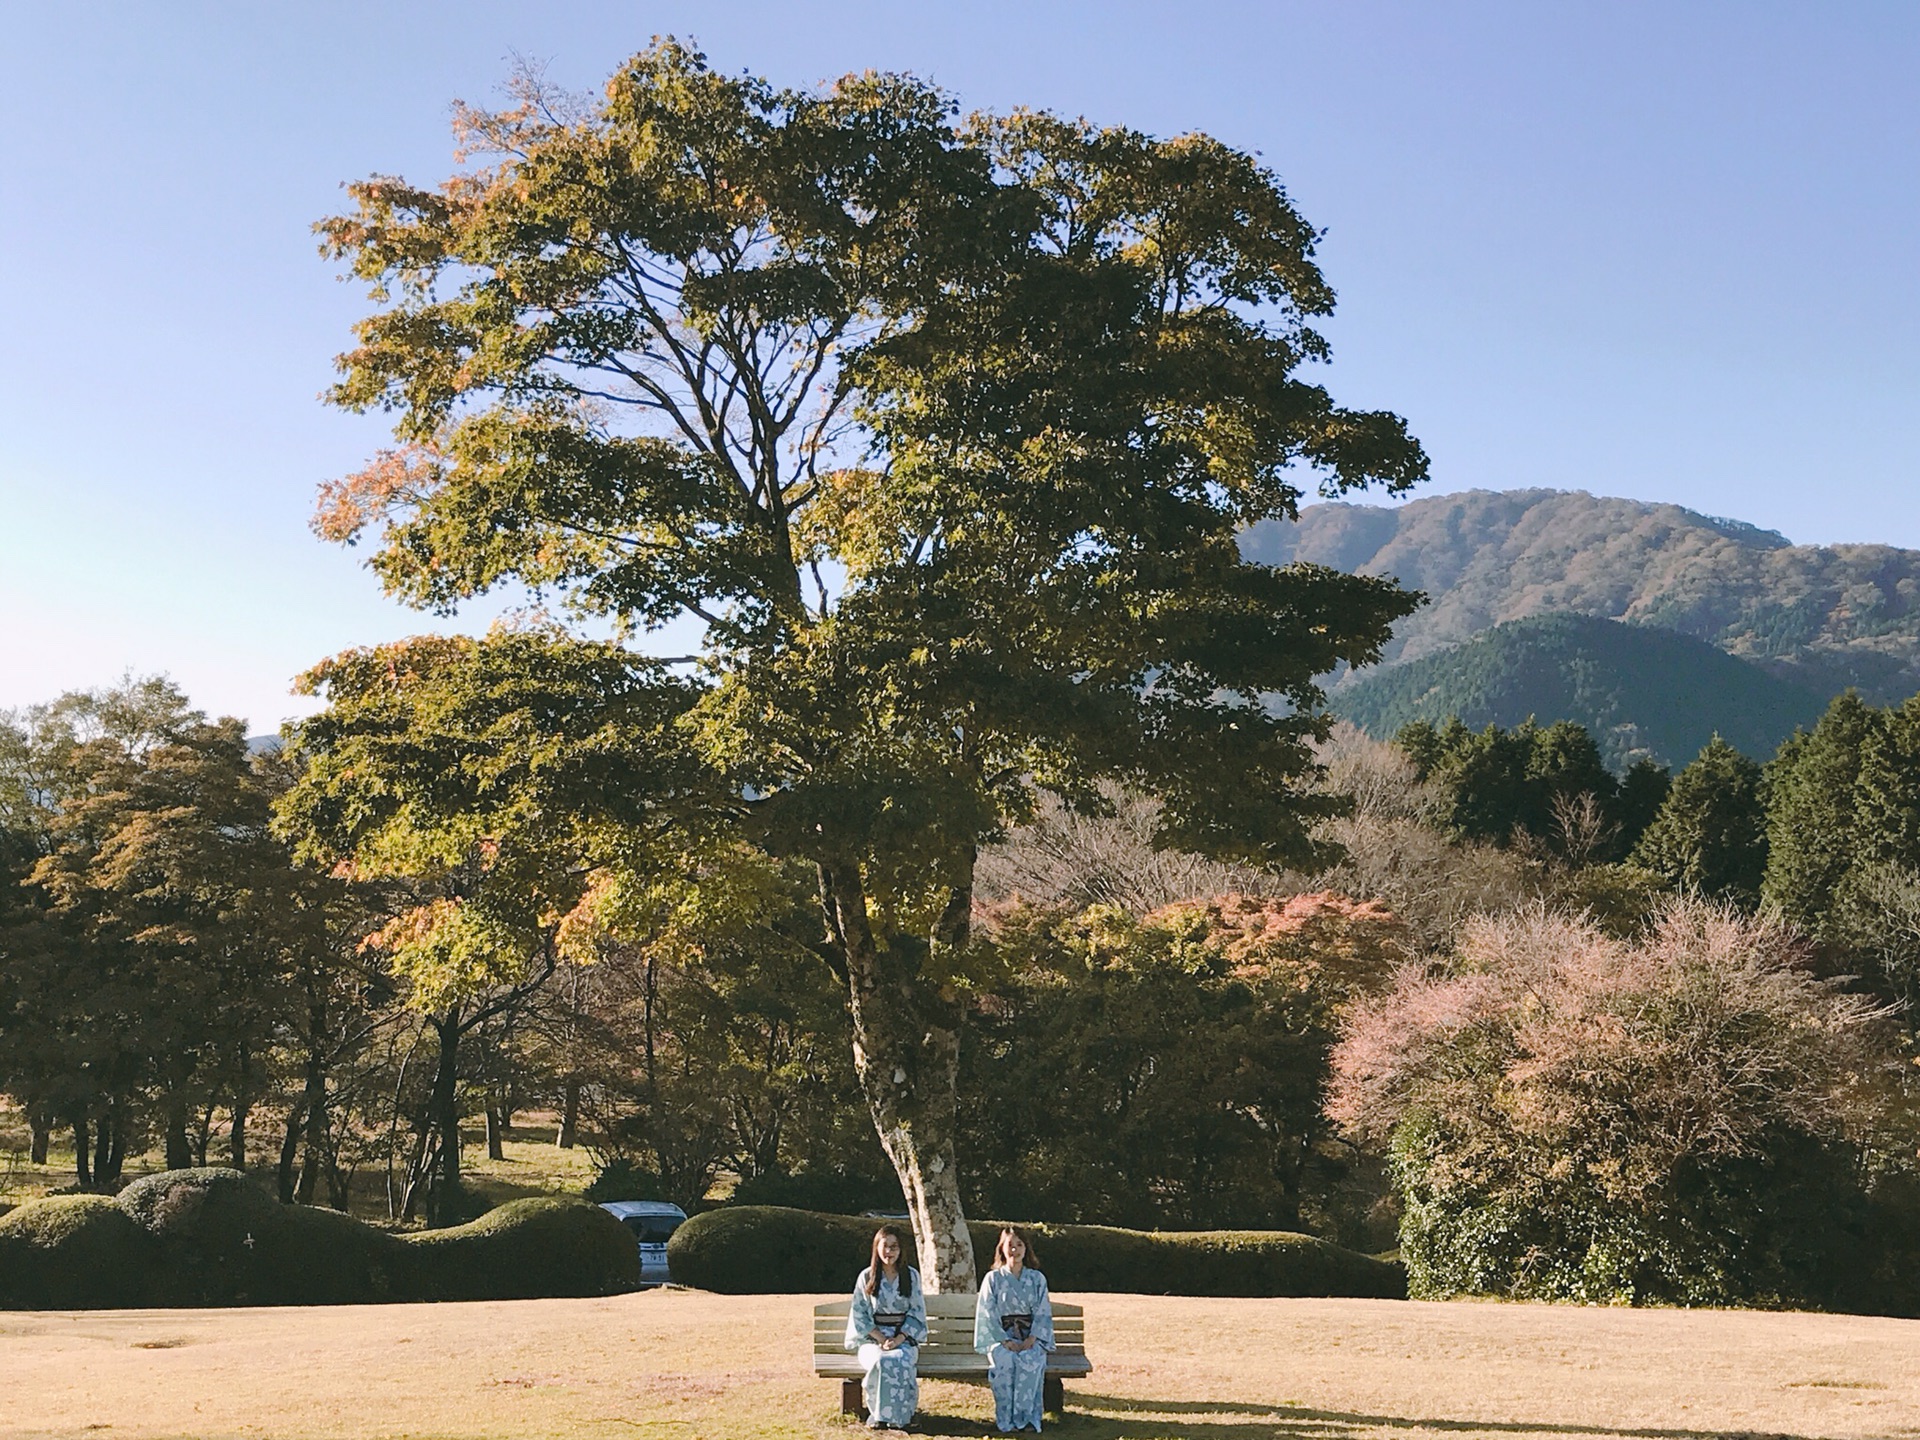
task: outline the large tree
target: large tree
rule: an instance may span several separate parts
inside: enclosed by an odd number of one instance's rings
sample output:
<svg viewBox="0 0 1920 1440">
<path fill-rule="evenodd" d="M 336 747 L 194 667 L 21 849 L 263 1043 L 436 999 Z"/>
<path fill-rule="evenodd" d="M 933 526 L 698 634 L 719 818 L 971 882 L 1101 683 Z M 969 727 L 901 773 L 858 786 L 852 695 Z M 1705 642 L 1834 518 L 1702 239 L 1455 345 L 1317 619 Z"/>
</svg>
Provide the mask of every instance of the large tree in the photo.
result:
<svg viewBox="0 0 1920 1440">
<path fill-rule="evenodd" d="M 1395 415 L 1342 409 L 1300 370 L 1329 356 L 1311 322 L 1334 304 L 1313 257 L 1317 238 L 1268 169 L 1201 134 L 1164 140 L 1028 112 L 961 119 L 945 94 L 909 76 L 866 74 L 803 93 L 716 71 L 671 40 L 627 61 L 592 106 L 525 90 L 507 112 L 459 111 L 469 166 L 433 189 L 381 177 L 352 186 L 353 211 L 321 224 L 326 250 L 369 284 L 374 299 L 333 400 L 394 414 L 399 447 L 324 493 L 317 526 L 330 539 L 375 538 L 374 567 L 392 594 L 443 609 L 510 581 L 561 597 L 572 614 L 638 628 L 690 622 L 706 688 L 686 731 L 747 797 L 757 840 L 816 869 L 826 956 L 847 987 L 864 1094 L 910 1203 L 928 1284 L 954 1290 L 974 1281 L 954 1154 L 958 1029 L 974 964 L 970 901 L 977 847 L 1049 790 L 1092 805 L 1105 779 L 1160 797 L 1162 841 L 1260 862 L 1321 863 L 1311 825 L 1337 803 L 1296 789 L 1323 726 L 1314 676 L 1372 659 L 1413 599 L 1387 581 L 1245 562 L 1235 537 L 1247 523 L 1295 514 L 1305 470 L 1329 493 L 1423 479 L 1426 458 Z"/>
<path fill-rule="evenodd" d="M 298 776 L 279 800 L 279 821 L 302 857 L 385 892 L 386 921 L 365 942 L 383 957 L 404 1004 L 425 1018 L 435 1040 L 435 1076 L 409 1168 L 409 1194 L 419 1193 L 434 1224 L 457 1218 L 461 1194 L 459 1087 L 463 1041 L 516 1010 L 556 972 L 561 959 L 564 925 L 605 876 L 650 873 L 665 845 L 676 860 L 686 852 L 676 821 L 724 809 L 684 745 L 661 744 L 659 734 L 685 712 L 695 690 L 617 646 L 581 643 L 537 631 L 504 631 L 479 641 L 428 637 L 337 655 L 303 678 L 330 701 L 328 710 L 296 726 L 291 754 Z"/>
<path fill-rule="evenodd" d="M 267 1054 L 281 1001 L 287 951 L 281 921 L 294 874 L 268 830 L 270 792 L 249 756 L 240 720 L 209 722 L 167 681 L 150 678 L 102 691 L 71 693 L 14 721 L 0 753 L 35 858 L 25 903 L 15 896 L 0 929 L 0 1079 L 45 1115 L 60 1113 L 74 1126 L 80 1182 L 111 1186 L 149 1104 L 164 1137 L 169 1165 L 192 1164 L 188 1117 L 200 1113 L 202 1144 L 215 1102 L 229 1106 L 235 1156 L 244 1158 L 246 1113 L 267 1087 Z"/>
</svg>

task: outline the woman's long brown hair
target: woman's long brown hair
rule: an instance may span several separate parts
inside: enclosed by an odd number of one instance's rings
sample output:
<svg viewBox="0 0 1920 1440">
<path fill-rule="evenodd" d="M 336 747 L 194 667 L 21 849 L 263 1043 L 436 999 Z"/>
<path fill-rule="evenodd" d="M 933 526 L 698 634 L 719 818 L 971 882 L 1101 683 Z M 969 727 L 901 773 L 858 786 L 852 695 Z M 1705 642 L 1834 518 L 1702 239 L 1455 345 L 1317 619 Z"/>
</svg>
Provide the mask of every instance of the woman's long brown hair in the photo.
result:
<svg viewBox="0 0 1920 1440">
<path fill-rule="evenodd" d="M 876 1296 L 884 1267 L 880 1252 L 881 1240 L 889 1235 L 899 1243 L 899 1256 L 897 1264 L 897 1286 L 902 1297 L 911 1297 L 914 1286 L 914 1272 L 907 1262 L 907 1243 L 898 1226 L 886 1224 L 878 1228 L 873 1237 L 870 1261 L 864 1291 L 869 1297 Z"/>
<path fill-rule="evenodd" d="M 1024 1268 L 1030 1267 L 1038 1269 L 1037 1257 L 1031 1236 L 1025 1230 L 1015 1226 L 1006 1226 L 1001 1229 L 994 1255 L 992 1268 L 1002 1268 L 1006 1263 L 1006 1242 L 1009 1237 L 1018 1238 L 1025 1247 L 1022 1263 Z"/>
</svg>

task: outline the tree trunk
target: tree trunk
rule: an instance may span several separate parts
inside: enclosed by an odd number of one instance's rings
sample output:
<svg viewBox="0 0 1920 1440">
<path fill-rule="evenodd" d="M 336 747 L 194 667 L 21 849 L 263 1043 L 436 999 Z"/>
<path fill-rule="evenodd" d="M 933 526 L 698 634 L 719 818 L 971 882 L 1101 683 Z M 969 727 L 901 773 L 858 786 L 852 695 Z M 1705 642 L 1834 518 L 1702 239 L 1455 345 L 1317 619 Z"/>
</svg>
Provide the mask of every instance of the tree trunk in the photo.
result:
<svg viewBox="0 0 1920 1440">
<path fill-rule="evenodd" d="M 294 1165 L 298 1152 L 306 1101 L 303 1097 L 294 1104 L 288 1116 L 287 1125 L 280 1151 L 277 1174 L 279 1197 L 282 1203 L 293 1203 L 295 1199 Z"/>
<path fill-rule="evenodd" d="M 193 1155 L 193 1164 L 200 1167 L 207 1166 L 215 1104 L 210 1100 L 208 1104 L 200 1116 L 190 1136 L 190 1145 Z"/>
<path fill-rule="evenodd" d="M 165 1163 L 168 1170 L 191 1168 L 193 1164 L 193 1155 L 189 1140 L 184 1105 L 178 1101 L 170 1098 L 165 1113 Z"/>
<path fill-rule="evenodd" d="M 30 1163 L 37 1165 L 45 1165 L 48 1160 L 52 1124 L 50 1118 L 44 1113 L 36 1110 L 29 1117 L 31 1139 L 30 1144 Z"/>
<path fill-rule="evenodd" d="M 915 1234 L 920 1272 L 929 1293 L 963 1293 L 976 1289 L 976 1270 L 959 1188 L 957 1158 L 958 1009 L 916 979 L 900 957 L 878 949 L 868 916 L 858 868 L 846 863 L 830 868 L 835 923 L 844 949 L 853 1024 L 855 1066 L 880 1139 L 899 1176 Z"/>
<path fill-rule="evenodd" d="M 251 1056 L 249 1047 L 242 1044 L 238 1057 L 238 1081 L 232 1101 L 232 1123 L 229 1140 L 229 1157 L 233 1168 L 244 1171 L 247 1167 L 247 1151 L 246 1128 L 251 1105 L 250 1083 L 251 1075 Z"/>
<path fill-rule="evenodd" d="M 454 1010 L 432 1021 L 439 1040 L 439 1053 L 432 1100 L 433 1125 L 440 1137 L 439 1174 L 427 1198 L 429 1224 L 438 1227 L 456 1223 L 461 1187 L 459 1117 L 457 1085 L 458 1042 L 460 1036 L 459 1013 Z"/>
<path fill-rule="evenodd" d="M 90 1151 L 91 1141 L 89 1124 L 84 1116 L 77 1116 L 72 1123 L 75 1145 L 76 1167 L 76 1183 L 83 1192 L 92 1188 L 92 1179 L 90 1163 Z"/>
<path fill-rule="evenodd" d="M 576 1147 L 581 1094 L 581 1084 L 577 1079 L 569 1078 L 563 1086 L 563 1103 L 556 1143 L 558 1148 L 568 1149 Z"/>
<path fill-rule="evenodd" d="M 485 1108 L 486 1143 L 489 1159 L 497 1161 L 504 1159 L 503 1139 L 505 1129 L 501 1106 L 490 1099 Z"/>
<path fill-rule="evenodd" d="M 127 1122 L 122 1103 L 116 1099 L 110 1104 L 106 1116 L 101 1120 L 97 1137 L 94 1171 L 94 1184 L 104 1191 L 117 1188 L 122 1178 L 124 1165 Z"/>
<path fill-rule="evenodd" d="M 229 1158 L 233 1168 L 244 1171 L 247 1167 L 247 1124 L 251 1106 L 245 1098 L 235 1097 L 229 1143 Z"/>
<path fill-rule="evenodd" d="M 330 1122 L 326 1088 L 326 1072 L 323 1064 L 317 1055 L 309 1058 L 305 1087 L 301 1100 L 305 1145 L 300 1174 L 294 1197 L 299 1204 L 314 1204 L 323 1172 L 330 1172 L 332 1163 Z"/>
</svg>

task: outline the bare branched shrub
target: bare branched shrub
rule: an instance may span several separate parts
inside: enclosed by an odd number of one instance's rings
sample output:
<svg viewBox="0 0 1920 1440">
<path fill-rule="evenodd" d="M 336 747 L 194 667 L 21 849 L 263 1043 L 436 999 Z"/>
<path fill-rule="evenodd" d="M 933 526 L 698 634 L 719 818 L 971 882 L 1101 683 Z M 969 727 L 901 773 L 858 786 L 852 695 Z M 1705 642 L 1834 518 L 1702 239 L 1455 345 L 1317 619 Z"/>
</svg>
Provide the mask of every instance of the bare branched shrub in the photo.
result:
<svg viewBox="0 0 1920 1440">
<path fill-rule="evenodd" d="M 1373 739 L 1353 725 L 1342 722 L 1334 726 L 1327 740 L 1318 747 L 1318 758 L 1325 771 L 1319 787 L 1329 793 L 1352 796 L 1355 817 L 1379 821 L 1404 820 L 1437 824 L 1441 813 L 1438 795 L 1418 778 L 1416 767 L 1399 748 L 1389 742 Z"/>
<path fill-rule="evenodd" d="M 1179 901 L 1231 892 L 1275 898 L 1326 889 L 1381 902 L 1406 924 L 1418 948 L 1443 948 L 1469 915 L 1529 902 L 1541 893 L 1544 871 L 1537 861 L 1489 845 L 1451 841 L 1437 829 L 1438 801 L 1397 748 L 1341 723 L 1320 748 L 1319 789 L 1353 797 L 1353 812 L 1324 825 L 1321 836 L 1345 847 L 1346 859 L 1319 876 L 1219 864 L 1195 855 L 1155 850 L 1151 842 L 1158 811 L 1151 801 L 1110 791 L 1111 814 L 1090 817 L 1049 802 L 1035 821 L 982 854 L 977 875 L 978 894 L 989 902 L 1019 896 L 1037 905 L 1075 908 L 1112 903 L 1139 915 Z"/>
<path fill-rule="evenodd" d="M 1183 852 L 1156 849 L 1151 842 L 1160 807 L 1151 800 L 1110 789 L 1106 796 L 1110 812 L 1101 816 L 1078 813 L 1058 801 L 1048 798 L 1034 822 L 1013 832 L 1004 842 L 983 851 L 976 870 L 976 893 L 985 901 L 1002 901 L 1017 895 L 1035 905 L 1079 910 L 1094 905 L 1114 905 L 1139 915 L 1177 901 L 1234 891 L 1253 893 L 1290 893 L 1273 875 L 1246 867 L 1228 865 Z"/>
<path fill-rule="evenodd" d="M 1359 813 L 1328 824 L 1324 834 L 1344 846 L 1347 858 L 1313 882 L 1349 895 L 1379 900 L 1405 922 L 1424 950 L 1443 951 L 1472 916 L 1526 905 L 1537 899 L 1548 876 L 1541 863 L 1523 854 L 1475 841 L 1455 841 L 1421 821 Z"/>
<path fill-rule="evenodd" d="M 1553 846 L 1570 866 L 1581 867 L 1598 862 L 1614 845 L 1620 835 L 1620 826 L 1609 819 L 1598 797 L 1591 791 L 1582 791 L 1576 794 L 1556 793 L 1551 802 L 1553 821 Z"/>
<path fill-rule="evenodd" d="M 1920 997 L 1920 870 L 1890 861 L 1863 866 L 1839 905 L 1841 925 L 1848 933 L 1855 949 L 1877 973 L 1883 992 L 1905 998 L 1910 1006 Z"/>
</svg>

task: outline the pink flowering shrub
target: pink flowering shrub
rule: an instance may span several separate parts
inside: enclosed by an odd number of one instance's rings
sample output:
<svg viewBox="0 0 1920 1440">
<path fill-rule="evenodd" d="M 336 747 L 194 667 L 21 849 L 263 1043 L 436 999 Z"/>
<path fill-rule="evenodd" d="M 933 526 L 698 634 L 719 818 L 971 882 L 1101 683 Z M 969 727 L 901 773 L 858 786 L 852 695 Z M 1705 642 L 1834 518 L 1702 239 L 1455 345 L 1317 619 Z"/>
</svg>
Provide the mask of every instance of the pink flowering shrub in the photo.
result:
<svg viewBox="0 0 1920 1440">
<path fill-rule="evenodd" d="M 1613 939 L 1588 920 L 1538 909 L 1472 921 L 1445 969 L 1404 968 L 1383 993 L 1352 1008 L 1332 1055 L 1327 1113 L 1351 1139 L 1388 1148 L 1404 1207 L 1402 1251 L 1415 1294 L 1481 1293 L 1607 1301 L 1827 1303 L 1861 1277 L 1868 1226 L 1864 1163 L 1893 1152 L 1897 1089 L 1884 1009 L 1807 969 L 1795 934 L 1781 923 L 1694 900 L 1670 904 L 1641 941 Z"/>
</svg>

